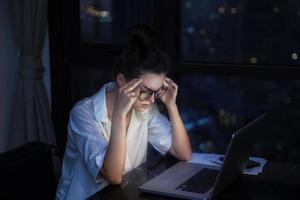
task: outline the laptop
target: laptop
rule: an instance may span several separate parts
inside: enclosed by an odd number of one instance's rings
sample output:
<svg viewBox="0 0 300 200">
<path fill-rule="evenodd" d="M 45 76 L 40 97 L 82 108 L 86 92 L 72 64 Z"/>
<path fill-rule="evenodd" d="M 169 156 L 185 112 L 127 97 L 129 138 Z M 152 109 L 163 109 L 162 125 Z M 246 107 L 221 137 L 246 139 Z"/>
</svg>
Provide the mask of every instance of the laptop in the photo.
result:
<svg viewBox="0 0 300 200">
<path fill-rule="evenodd" d="M 233 133 L 228 147 L 225 156 L 222 166 L 214 166 L 185 162 L 179 162 L 162 173 L 140 186 L 139 189 L 143 192 L 189 199 L 213 199 L 227 187 L 235 181 L 238 177 L 242 175 L 258 135 L 256 129 L 266 116 L 265 112 L 252 121 Z"/>
</svg>

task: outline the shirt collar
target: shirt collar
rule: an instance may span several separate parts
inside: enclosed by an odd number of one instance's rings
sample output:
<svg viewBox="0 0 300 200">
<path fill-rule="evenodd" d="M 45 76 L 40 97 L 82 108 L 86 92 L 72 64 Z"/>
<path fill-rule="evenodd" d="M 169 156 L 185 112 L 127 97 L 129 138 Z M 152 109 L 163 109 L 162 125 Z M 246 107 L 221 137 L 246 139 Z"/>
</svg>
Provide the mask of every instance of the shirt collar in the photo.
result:
<svg viewBox="0 0 300 200">
<path fill-rule="evenodd" d="M 116 87 L 116 83 L 114 82 L 111 82 L 107 83 L 92 97 L 94 106 L 94 110 L 96 119 L 98 122 L 107 122 L 108 120 L 106 104 L 106 91 L 109 91 L 115 88 Z"/>
</svg>

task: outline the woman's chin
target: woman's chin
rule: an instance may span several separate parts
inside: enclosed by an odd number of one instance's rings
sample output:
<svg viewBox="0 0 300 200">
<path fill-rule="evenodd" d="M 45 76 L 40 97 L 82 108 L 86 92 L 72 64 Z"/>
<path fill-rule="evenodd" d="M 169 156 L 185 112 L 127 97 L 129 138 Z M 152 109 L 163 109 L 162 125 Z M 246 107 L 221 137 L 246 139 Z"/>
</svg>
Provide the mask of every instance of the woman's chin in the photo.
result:
<svg viewBox="0 0 300 200">
<path fill-rule="evenodd" d="M 137 111 L 140 112 L 144 112 L 148 110 L 149 109 L 149 105 L 148 107 L 143 106 L 141 107 L 136 108 Z"/>
</svg>

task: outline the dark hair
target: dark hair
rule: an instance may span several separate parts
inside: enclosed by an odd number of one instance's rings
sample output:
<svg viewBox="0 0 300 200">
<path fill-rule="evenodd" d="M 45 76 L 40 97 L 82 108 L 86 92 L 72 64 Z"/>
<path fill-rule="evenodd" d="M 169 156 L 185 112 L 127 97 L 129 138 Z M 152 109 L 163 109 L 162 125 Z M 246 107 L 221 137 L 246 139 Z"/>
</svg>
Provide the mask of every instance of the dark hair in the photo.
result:
<svg viewBox="0 0 300 200">
<path fill-rule="evenodd" d="M 167 55 L 159 49 L 155 47 L 155 40 L 156 34 L 154 30 L 150 26 L 142 24 L 133 26 L 129 29 L 128 34 L 128 39 L 129 45 L 122 53 L 117 60 L 114 65 L 113 73 L 114 79 L 118 73 L 122 73 L 128 81 L 129 80 L 136 78 L 140 75 L 145 72 L 150 72 L 159 74 L 163 73 L 167 74 L 169 70 L 169 59 Z"/>
</svg>

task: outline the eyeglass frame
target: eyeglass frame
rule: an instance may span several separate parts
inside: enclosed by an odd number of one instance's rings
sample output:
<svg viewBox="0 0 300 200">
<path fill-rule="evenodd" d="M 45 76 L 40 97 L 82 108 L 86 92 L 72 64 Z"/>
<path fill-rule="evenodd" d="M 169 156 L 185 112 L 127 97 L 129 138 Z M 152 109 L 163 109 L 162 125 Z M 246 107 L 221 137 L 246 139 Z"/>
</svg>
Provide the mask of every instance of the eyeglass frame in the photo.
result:
<svg viewBox="0 0 300 200">
<path fill-rule="evenodd" d="M 166 93 L 168 89 L 167 87 L 162 87 L 156 91 L 151 90 L 151 89 L 146 86 L 142 86 L 144 87 L 148 90 L 141 90 L 138 98 L 140 101 L 144 101 L 150 99 L 154 93 L 154 98 L 157 99 L 161 98 Z M 149 91 L 152 93 L 150 93 L 148 98 L 142 99 L 141 98 L 142 92 L 143 92 L 145 91 Z M 163 94 L 158 97 L 155 95 L 161 90 L 163 89 L 165 90 Z"/>
</svg>

